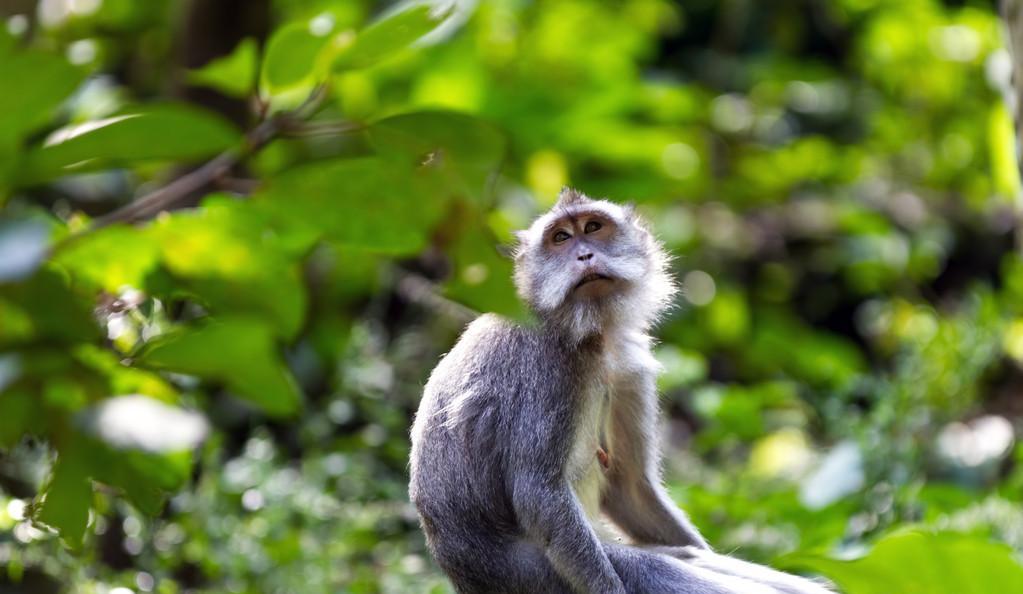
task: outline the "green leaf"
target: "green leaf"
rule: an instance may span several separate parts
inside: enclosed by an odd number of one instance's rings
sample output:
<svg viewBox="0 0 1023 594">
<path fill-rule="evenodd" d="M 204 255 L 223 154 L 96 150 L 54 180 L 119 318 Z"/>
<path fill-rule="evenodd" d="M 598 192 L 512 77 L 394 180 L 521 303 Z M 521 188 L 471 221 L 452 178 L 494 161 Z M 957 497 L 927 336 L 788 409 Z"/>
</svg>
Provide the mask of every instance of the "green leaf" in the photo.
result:
<svg viewBox="0 0 1023 594">
<path fill-rule="evenodd" d="M 224 382 L 231 391 L 257 405 L 269 414 L 277 416 L 293 413 L 299 406 L 301 395 L 292 377 L 279 359 L 273 333 L 267 325 L 257 320 L 245 318 L 222 318 L 196 327 L 186 328 L 160 336 L 149 343 L 138 358 L 142 364 L 158 369 L 196 375 L 203 378 Z"/>
<path fill-rule="evenodd" d="M 178 489 L 189 477 L 192 465 L 191 452 L 185 451 L 158 454 L 129 447 L 113 447 L 85 434 L 71 431 L 64 445 L 59 448 L 57 462 L 41 503 L 36 507 L 35 519 L 57 529 L 68 544 L 74 547 L 80 546 L 87 525 L 89 508 L 92 502 L 92 488 L 90 478 L 120 489 L 138 508 L 152 515 L 159 512 L 165 499 L 165 492 Z"/>
<path fill-rule="evenodd" d="M 528 313 L 518 296 L 512 280 L 513 268 L 511 259 L 500 253 L 493 237 L 484 231 L 485 224 L 482 220 L 467 225 L 458 235 L 458 240 L 448 251 L 454 267 L 453 274 L 445 285 L 445 295 L 477 311 L 498 313 L 516 319 L 526 319 Z"/>
<path fill-rule="evenodd" d="M 272 321 L 281 336 L 290 338 L 297 333 L 304 319 L 307 299 L 298 264 L 298 254 L 269 227 L 269 222 L 247 203 L 215 195 L 205 200 L 203 208 L 176 212 L 155 222 L 146 228 L 112 226 L 74 238 L 63 243 L 53 260 L 77 280 L 116 294 L 128 286 L 159 294 L 165 287 L 151 280 L 160 263 L 176 280 L 173 290 L 184 289 L 214 312 L 251 312 Z"/>
<path fill-rule="evenodd" d="M 16 49 L 16 45 L 17 40 L 7 28 L 0 28 L 0 59 L 6 58 L 12 51 Z"/>
<path fill-rule="evenodd" d="M 294 168 L 278 176 L 254 199 L 273 219 L 300 229 L 314 230 L 329 239 L 342 245 L 393 254 L 415 253 L 426 244 L 430 231 L 443 212 L 446 199 L 438 189 L 437 180 L 428 168 L 411 169 L 377 158 L 326 160 Z"/>
<path fill-rule="evenodd" d="M 115 294 L 127 287 L 144 288 L 146 276 L 159 264 L 159 246 L 145 230 L 127 225 L 113 225 L 72 238 L 60 245 L 51 261 L 67 270 L 73 278 Z"/>
<path fill-rule="evenodd" d="M 698 352 L 681 349 L 674 344 L 665 344 L 655 349 L 655 356 L 664 370 L 658 378 L 658 385 L 663 393 L 673 389 L 691 386 L 707 377 L 708 369 L 707 358 Z"/>
<path fill-rule="evenodd" d="M 9 447 L 15 445 L 24 435 L 41 432 L 44 423 L 40 400 L 25 388 L 4 386 L 0 400 L 0 447 Z M 17 374 L 21 363 L 18 355 L 14 354 L 0 355 L 0 373 L 11 374 Z"/>
<path fill-rule="evenodd" d="M 156 515 L 161 511 L 166 498 L 166 494 L 180 489 L 188 479 L 193 465 L 191 452 L 184 451 L 158 455 L 143 451 L 105 448 L 107 463 L 98 468 L 94 476 L 96 480 L 122 489 L 130 501 L 142 511 L 150 515 Z"/>
<path fill-rule="evenodd" d="M 89 452 L 75 439 L 71 444 L 59 450 L 58 457 L 50 482 L 36 514 L 35 519 L 58 530 L 66 542 L 74 548 L 81 544 L 88 522 L 88 513 L 92 499 L 92 488 L 89 478 Z"/>
<path fill-rule="evenodd" d="M 70 290 L 63 277 L 50 269 L 43 268 L 31 277 L 21 282 L 0 286 L 0 347 L 35 340 L 46 340 L 58 342 L 76 342 L 93 340 L 99 337 L 99 330 L 92 317 L 91 305 Z"/>
<path fill-rule="evenodd" d="M 302 100 L 312 87 L 326 78 L 331 56 L 339 37 L 335 35 L 314 33 L 308 21 L 289 23 L 277 29 L 267 44 L 261 75 L 261 86 L 271 97 L 284 96 L 284 102 L 289 105 Z"/>
<path fill-rule="evenodd" d="M 1023 566 L 1015 557 L 1011 548 L 977 536 L 954 533 L 929 533 L 905 531 L 885 537 L 864 557 L 850 561 L 808 557 L 790 558 L 786 564 L 819 572 L 835 582 L 844 594 L 989 594 L 995 592 L 1023 592 Z"/>
<path fill-rule="evenodd" d="M 74 359 L 86 367 L 102 375 L 107 381 L 107 394 L 141 394 L 171 404 L 176 403 L 178 399 L 178 392 L 157 373 L 129 366 L 114 352 L 93 344 L 82 344 L 73 349 Z"/>
<path fill-rule="evenodd" d="M 145 513 L 155 515 L 161 511 L 167 492 L 179 489 L 189 477 L 192 467 L 192 456 L 190 451 L 179 451 L 164 453 L 156 453 L 128 447 L 115 447 L 89 435 L 74 433 L 76 448 L 88 452 L 89 474 L 96 481 L 120 489 L 135 506 Z"/>
<path fill-rule="evenodd" d="M 17 182 L 24 184 L 36 183 L 64 175 L 84 172 L 144 161 L 201 159 L 238 145 L 242 136 L 231 124 L 215 114 L 190 106 L 179 104 L 164 104 L 143 107 L 101 120 L 86 123 L 60 131 L 44 146 L 29 152 Z"/>
<path fill-rule="evenodd" d="M 744 359 L 761 369 L 783 370 L 794 377 L 814 385 L 841 386 L 855 379 L 866 367 L 862 353 L 844 337 L 812 329 L 786 310 L 765 309 L 757 312 L 757 323 L 754 327 L 752 338 L 748 343 Z M 719 322 L 728 322 L 726 316 L 720 316 Z"/>
<path fill-rule="evenodd" d="M 404 160 L 409 166 L 424 165 L 434 171 L 450 191 L 483 201 L 504 155 L 504 137 L 495 127 L 481 119 L 462 113 L 446 111 L 424 111 L 393 116 L 374 123 L 367 131 L 368 141 L 380 154 Z"/>
<path fill-rule="evenodd" d="M 84 74 L 64 59 L 52 54 L 34 51 L 16 51 L 0 56 L 0 80 L 17 85 L 16 92 L 12 89 L 0 94 L 0 145 L 4 144 L 5 139 L 20 140 L 25 134 L 43 126 L 50 121 L 59 105 L 72 93 L 82 80 Z"/>
<path fill-rule="evenodd" d="M 987 124 L 991 159 L 991 173 L 996 190 L 1006 197 L 1013 197 L 1019 195 L 1021 188 L 1020 176 L 1017 161 L 1013 131 L 1014 130 L 1012 117 L 1003 103 L 996 102 L 990 111 Z"/>
<path fill-rule="evenodd" d="M 157 221 L 148 232 L 158 243 L 163 264 L 186 289 L 193 293 L 215 313 L 252 313 L 272 323 L 280 336 L 292 338 L 301 327 L 305 312 L 307 299 L 298 264 L 286 251 L 283 241 L 250 204 L 215 196 L 206 200 L 203 207 L 192 211 L 181 211 Z"/>
<path fill-rule="evenodd" d="M 189 72 L 188 76 L 189 82 L 196 85 L 210 87 L 228 96 L 246 98 L 253 92 L 255 84 L 258 65 L 258 49 L 256 41 L 251 38 L 246 38 L 239 43 L 229 55 L 215 59 L 198 69 Z"/>
<path fill-rule="evenodd" d="M 423 36 L 432 31 L 452 13 L 453 5 L 441 6 L 432 6 L 428 4 L 413 4 L 412 6 L 392 13 L 378 20 L 359 33 L 352 44 L 341 51 L 334 63 L 334 68 L 338 70 L 365 68 L 392 56 L 402 50 L 406 49 Z"/>
</svg>

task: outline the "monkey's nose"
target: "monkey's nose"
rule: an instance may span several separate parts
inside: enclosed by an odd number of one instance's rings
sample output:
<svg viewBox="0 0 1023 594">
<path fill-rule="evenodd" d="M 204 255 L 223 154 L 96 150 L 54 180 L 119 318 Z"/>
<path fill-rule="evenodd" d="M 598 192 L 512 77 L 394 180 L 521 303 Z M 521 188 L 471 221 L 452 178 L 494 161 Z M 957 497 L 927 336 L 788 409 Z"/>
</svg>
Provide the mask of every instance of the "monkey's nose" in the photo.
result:
<svg viewBox="0 0 1023 594">
<path fill-rule="evenodd" d="M 587 261 L 591 259 L 592 259 L 594 254 L 592 252 L 589 252 L 579 255 L 577 259 L 580 261 Z"/>
</svg>

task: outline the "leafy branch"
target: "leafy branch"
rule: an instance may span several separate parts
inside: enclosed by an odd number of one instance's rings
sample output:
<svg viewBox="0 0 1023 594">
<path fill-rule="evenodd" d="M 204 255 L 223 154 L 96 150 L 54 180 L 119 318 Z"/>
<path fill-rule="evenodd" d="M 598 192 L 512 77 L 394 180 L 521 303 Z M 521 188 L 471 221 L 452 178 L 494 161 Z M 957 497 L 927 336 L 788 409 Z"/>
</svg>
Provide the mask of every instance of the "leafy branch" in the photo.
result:
<svg viewBox="0 0 1023 594">
<path fill-rule="evenodd" d="M 245 135 L 244 141 L 240 146 L 224 152 L 189 173 L 177 178 L 166 185 L 93 221 L 90 230 L 94 230 L 119 222 L 134 222 L 150 218 L 162 211 L 172 209 L 196 192 L 225 176 L 237 163 L 259 151 L 285 130 L 293 127 L 293 122 L 306 120 L 316 113 L 327 93 L 325 85 L 317 85 L 298 109 L 269 116 Z"/>
</svg>

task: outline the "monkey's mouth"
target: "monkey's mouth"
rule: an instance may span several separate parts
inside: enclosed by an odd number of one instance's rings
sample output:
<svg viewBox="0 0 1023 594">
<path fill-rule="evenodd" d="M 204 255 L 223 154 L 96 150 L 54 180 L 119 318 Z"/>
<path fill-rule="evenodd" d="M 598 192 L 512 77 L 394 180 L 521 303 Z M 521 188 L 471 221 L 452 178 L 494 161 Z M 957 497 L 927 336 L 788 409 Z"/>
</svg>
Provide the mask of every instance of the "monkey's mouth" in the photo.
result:
<svg viewBox="0 0 1023 594">
<path fill-rule="evenodd" d="M 574 288 L 578 288 L 590 283 L 603 280 L 608 281 L 612 280 L 611 277 L 604 275 L 596 273 L 591 273 L 586 275 L 578 282 Z"/>
</svg>

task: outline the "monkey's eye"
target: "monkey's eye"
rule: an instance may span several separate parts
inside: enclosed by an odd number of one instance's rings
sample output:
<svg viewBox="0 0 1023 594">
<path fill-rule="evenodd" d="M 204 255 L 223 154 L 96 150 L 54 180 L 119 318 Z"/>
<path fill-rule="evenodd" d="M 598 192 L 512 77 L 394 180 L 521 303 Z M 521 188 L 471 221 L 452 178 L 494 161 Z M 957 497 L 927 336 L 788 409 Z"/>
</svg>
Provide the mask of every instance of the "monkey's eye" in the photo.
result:
<svg viewBox="0 0 1023 594">
<path fill-rule="evenodd" d="M 584 232 L 588 234 L 596 231 L 602 228 L 602 224 L 596 221 L 590 221 L 585 224 Z"/>
<path fill-rule="evenodd" d="M 561 243 L 571 238 L 570 234 L 562 230 L 558 230 L 553 236 L 552 240 L 553 238 L 554 243 Z"/>
</svg>

